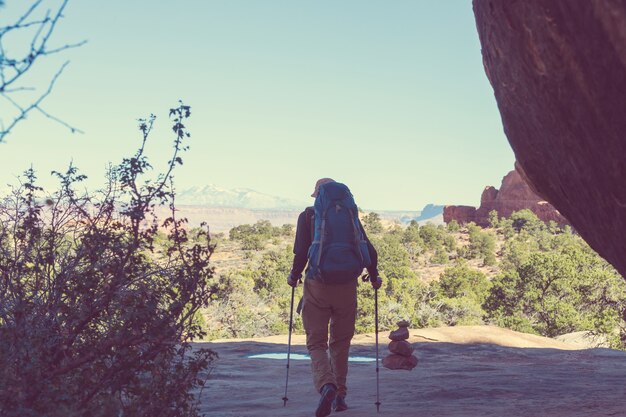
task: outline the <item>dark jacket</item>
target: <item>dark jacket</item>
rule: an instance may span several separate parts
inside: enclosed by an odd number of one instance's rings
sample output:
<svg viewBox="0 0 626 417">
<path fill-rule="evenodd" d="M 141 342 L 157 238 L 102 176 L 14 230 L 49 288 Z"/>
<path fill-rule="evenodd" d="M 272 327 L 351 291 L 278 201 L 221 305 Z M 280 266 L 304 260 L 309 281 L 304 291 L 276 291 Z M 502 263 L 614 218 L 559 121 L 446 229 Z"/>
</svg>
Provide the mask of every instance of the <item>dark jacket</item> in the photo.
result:
<svg viewBox="0 0 626 417">
<path fill-rule="evenodd" d="M 300 276 L 306 266 L 308 259 L 308 251 L 311 244 L 314 232 L 314 211 L 313 207 L 308 207 L 299 215 L 297 224 L 296 235 L 293 252 L 295 254 L 291 274 L 295 277 Z M 371 277 L 378 277 L 377 262 L 377 252 L 369 240 L 359 221 L 360 227 L 367 244 L 371 260 L 371 264 L 367 269 Z"/>
</svg>

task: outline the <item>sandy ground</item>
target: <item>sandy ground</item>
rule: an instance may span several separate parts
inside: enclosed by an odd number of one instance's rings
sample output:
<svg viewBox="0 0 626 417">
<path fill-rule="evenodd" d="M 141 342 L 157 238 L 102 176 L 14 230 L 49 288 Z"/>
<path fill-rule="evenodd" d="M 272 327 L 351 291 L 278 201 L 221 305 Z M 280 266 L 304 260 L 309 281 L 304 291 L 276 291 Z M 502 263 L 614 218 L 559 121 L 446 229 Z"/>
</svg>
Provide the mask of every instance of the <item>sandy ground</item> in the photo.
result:
<svg viewBox="0 0 626 417">
<path fill-rule="evenodd" d="M 376 412 L 376 384 L 375 363 L 351 362 L 348 380 L 349 391 L 347 399 L 350 409 L 337 415 L 344 417 L 393 416 L 523 417 L 544 416 L 584 417 L 595 416 L 626 416 L 626 353 L 607 349 L 581 349 L 576 345 L 488 326 L 461 326 L 450 328 L 420 329 L 411 330 L 411 342 L 420 361 L 413 371 L 391 371 L 380 366 L 380 413 Z M 219 341 L 197 344 L 216 350 L 220 356 L 213 369 L 207 386 L 200 396 L 201 411 L 210 417 L 235 416 L 313 416 L 319 396 L 312 385 L 309 360 L 291 360 L 287 406 L 283 408 L 286 368 L 286 360 L 245 358 L 250 354 L 287 352 L 287 335 L 256 339 Z M 374 334 L 355 336 L 350 355 L 375 357 Z M 303 336 L 293 336 L 291 352 L 307 354 Z M 388 333 L 379 334 L 381 358 L 387 353 Z"/>
</svg>

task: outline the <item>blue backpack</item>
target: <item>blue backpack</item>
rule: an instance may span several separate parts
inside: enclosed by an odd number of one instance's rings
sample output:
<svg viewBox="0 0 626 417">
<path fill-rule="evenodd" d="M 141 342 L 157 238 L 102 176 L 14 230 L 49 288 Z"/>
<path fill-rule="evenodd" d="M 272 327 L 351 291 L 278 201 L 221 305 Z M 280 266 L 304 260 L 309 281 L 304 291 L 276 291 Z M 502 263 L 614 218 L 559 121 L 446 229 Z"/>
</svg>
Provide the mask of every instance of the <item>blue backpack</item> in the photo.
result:
<svg viewBox="0 0 626 417">
<path fill-rule="evenodd" d="M 346 185 L 334 182 L 321 185 L 314 204 L 314 212 L 315 210 L 313 240 L 308 253 L 309 267 L 306 274 L 307 278 L 315 279 L 328 284 L 341 284 L 350 282 L 362 274 L 364 268 L 370 266 L 371 261 L 366 241 L 358 217 L 358 210 L 351 193 Z"/>
</svg>

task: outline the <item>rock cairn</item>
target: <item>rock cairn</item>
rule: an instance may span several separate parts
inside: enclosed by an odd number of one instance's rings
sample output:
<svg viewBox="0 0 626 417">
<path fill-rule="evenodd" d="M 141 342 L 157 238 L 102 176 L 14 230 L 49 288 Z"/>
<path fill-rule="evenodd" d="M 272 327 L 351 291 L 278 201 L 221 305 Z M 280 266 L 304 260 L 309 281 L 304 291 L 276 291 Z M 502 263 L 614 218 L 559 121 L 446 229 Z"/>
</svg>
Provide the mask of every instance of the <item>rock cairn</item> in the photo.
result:
<svg viewBox="0 0 626 417">
<path fill-rule="evenodd" d="M 411 370 L 418 364 L 417 356 L 413 355 L 414 349 L 412 345 L 407 340 L 409 337 L 409 330 L 408 332 L 409 321 L 403 320 L 397 323 L 398 329 L 391 332 L 389 336 L 390 341 L 388 348 L 391 353 L 385 357 L 382 362 L 383 366 L 389 369 L 396 370 L 400 369 Z"/>
</svg>

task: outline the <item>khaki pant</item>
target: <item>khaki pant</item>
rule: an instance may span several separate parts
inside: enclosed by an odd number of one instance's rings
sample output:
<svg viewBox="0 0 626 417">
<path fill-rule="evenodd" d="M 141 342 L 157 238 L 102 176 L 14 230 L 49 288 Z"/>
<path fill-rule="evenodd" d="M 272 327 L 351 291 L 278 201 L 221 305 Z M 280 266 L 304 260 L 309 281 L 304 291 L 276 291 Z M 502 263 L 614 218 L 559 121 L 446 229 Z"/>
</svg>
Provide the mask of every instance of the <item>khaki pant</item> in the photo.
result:
<svg viewBox="0 0 626 417">
<path fill-rule="evenodd" d="M 337 385 L 337 395 L 345 396 L 347 392 L 346 383 L 350 343 L 355 331 L 355 324 L 357 305 L 357 279 L 347 284 L 337 285 L 329 285 L 307 278 L 304 282 L 304 289 L 302 313 L 303 322 L 306 333 L 306 341 L 308 350 L 311 357 L 311 364 L 315 388 L 319 391 L 327 382 Z M 330 344 L 328 338 L 329 332 L 330 323 Z"/>
</svg>

